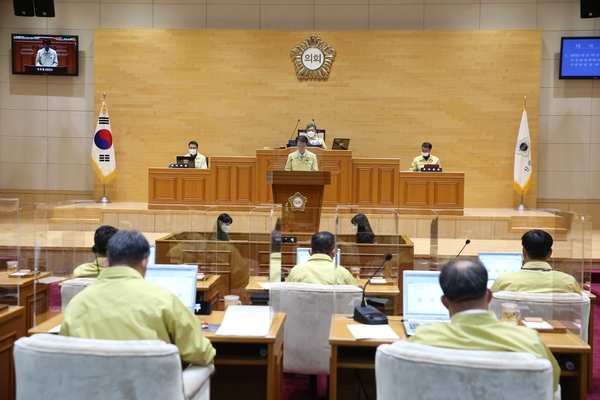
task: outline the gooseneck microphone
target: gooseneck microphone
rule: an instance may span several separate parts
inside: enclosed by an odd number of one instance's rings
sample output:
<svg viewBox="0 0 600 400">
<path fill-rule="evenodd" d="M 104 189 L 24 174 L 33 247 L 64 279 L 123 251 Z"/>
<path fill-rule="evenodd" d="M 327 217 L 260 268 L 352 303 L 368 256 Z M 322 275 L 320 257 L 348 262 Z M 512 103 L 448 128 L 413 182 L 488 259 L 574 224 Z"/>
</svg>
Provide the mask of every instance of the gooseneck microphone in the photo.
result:
<svg viewBox="0 0 600 400">
<path fill-rule="evenodd" d="M 298 119 L 294 129 L 293 130 L 292 135 L 291 135 L 289 140 L 293 140 L 292 139 L 294 135 L 294 133 L 298 132 L 297 131 L 297 128 L 299 124 L 300 120 L 301 119 Z"/>
<path fill-rule="evenodd" d="M 464 245 L 456 256 L 455 259 L 459 257 L 459 256 L 467 245 L 471 243 L 470 239 L 468 239 L 466 240 Z"/>
<path fill-rule="evenodd" d="M 355 307 L 353 319 L 357 322 L 370 325 L 387 324 L 388 320 L 386 315 L 372 306 L 366 304 L 365 293 L 366 287 L 370 282 L 370 280 L 382 269 L 386 262 L 392 260 L 392 254 L 386 254 L 385 259 L 381 265 L 377 269 L 369 278 L 363 289 L 361 304 Z"/>
</svg>

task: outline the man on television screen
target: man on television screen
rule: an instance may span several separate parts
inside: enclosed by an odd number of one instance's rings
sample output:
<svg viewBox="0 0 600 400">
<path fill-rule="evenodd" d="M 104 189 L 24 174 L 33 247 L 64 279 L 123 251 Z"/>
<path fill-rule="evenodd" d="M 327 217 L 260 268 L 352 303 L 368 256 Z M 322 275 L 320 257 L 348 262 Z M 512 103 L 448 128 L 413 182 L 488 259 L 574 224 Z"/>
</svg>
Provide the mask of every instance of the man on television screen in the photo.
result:
<svg viewBox="0 0 600 400">
<path fill-rule="evenodd" d="M 56 51 L 50 48 L 51 42 L 49 39 L 44 39 L 42 43 L 43 43 L 43 49 L 41 49 L 37 52 L 36 61 L 36 66 L 49 66 L 54 67 L 58 66 L 58 60 Z"/>
</svg>

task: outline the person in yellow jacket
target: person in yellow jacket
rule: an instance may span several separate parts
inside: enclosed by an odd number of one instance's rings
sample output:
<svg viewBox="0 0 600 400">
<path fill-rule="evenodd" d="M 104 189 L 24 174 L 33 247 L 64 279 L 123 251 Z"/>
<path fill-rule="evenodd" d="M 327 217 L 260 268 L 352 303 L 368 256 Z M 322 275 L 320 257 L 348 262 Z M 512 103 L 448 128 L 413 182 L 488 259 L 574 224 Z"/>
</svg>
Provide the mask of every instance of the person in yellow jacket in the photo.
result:
<svg viewBox="0 0 600 400">
<path fill-rule="evenodd" d="M 196 316 L 170 291 L 144 280 L 150 252 L 149 243 L 139 231 L 119 230 L 108 242 L 106 268 L 101 271 L 96 282 L 75 296 L 66 308 L 61 325 L 60 335 L 84 338 L 116 340 L 160 340 L 178 346 L 182 362 L 198 365 L 212 364 L 216 351 L 209 340 L 203 336 L 200 323 Z"/>
<path fill-rule="evenodd" d="M 91 249 L 95 255 L 95 259 L 93 262 L 81 264 L 73 271 L 72 278 L 88 277 L 93 278 L 97 277 L 104 267 L 104 262 L 106 259 L 106 249 L 109 239 L 118 231 L 117 228 L 107 225 L 103 225 L 96 229 L 94 236 L 94 244 Z"/>
<path fill-rule="evenodd" d="M 493 312 L 488 311 L 488 305 L 492 298 L 492 293 L 487 287 L 488 276 L 486 268 L 478 260 L 456 259 L 443 266 L 439 279 L 443 294 L 441 301 L 448 310 L 451 318 L 451 323 L 439 323 L 417 327 L 414 335 L 407 339 L 412 342 L 438 347 L 467 350 L 526 352 L 550 361 L 553 368 L 553 375 L 554 391 L 558 390 L 558 385 L 560 374 L 560 368 L 556 360 L 551 352 L 541 339 L 537 331 L 524 326 L 510 325 L 499 321 Z"/>
</svg>

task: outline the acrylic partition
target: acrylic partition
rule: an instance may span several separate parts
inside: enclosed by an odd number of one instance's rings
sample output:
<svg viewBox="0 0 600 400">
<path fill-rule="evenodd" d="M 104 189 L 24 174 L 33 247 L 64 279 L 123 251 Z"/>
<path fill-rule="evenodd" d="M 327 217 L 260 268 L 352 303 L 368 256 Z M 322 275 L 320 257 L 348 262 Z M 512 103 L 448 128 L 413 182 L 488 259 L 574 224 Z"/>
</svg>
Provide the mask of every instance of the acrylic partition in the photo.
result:
<svg viewBox="0 0 600 400">
<path fill-rule="evenodd" d="M 24 306 L 24 302 L 21 289 L 22 283 L 20 275 L 15 273 L 19 272 L 21 260 L 21 233 L 20 208 L 19 199 L 0 198 L 0 304 L 12 307 L 17 306 Z"/>
<path fill-rule="evenodd" d="M 335 216 L 335 227 L 336 247 L 340 252 L 338 269 L 343 268 L 349 272 L 344 275 L 351 275 L 352 282 L 341 281 L 342 274 L 337 273 L 338 283 L 359 286 L 356 290 L 340 285 L 334 287 L 335 316 L 332 321 L 330 334 L 343 337 L 354 334 L 351 327 L 345 326 L 359 323 L 348 319 L 354 312 L 356 306 L 372 306 L 387 316 L 397 315 L 403 306 L 399 288 L 402 284 L 402 271 L 413 268 L 414 247 L 409 238 L 401 234 L 399 227 L 400 216 L 396 210 L 390 209 L 369 208 L 356 206 L 337 206 Z"/>
<path fill-rule="evenodd" d="M 507 210 L 501 215 L 486 217 L 465 215 L 460 217 L 445 214 L 443 210 L 399 210 L 400 216 L 399 229 L 414 243 L 415 253 L 419 255 L 414 264 L 415 269 L 430 270 L 440 270 L 447 262 L 457 258 L 479 258 L 487 267 L 490 287 L 497 288 L 490 282 L 503 273 L 521 269 L 523 263 L 521 238 L 526 232 L 536 229 L 545 231 L 553 237 L 552 255 L 548 262 L 555 271 L 560 271 L 570 276 L 552 273 L 544 274 L 546 296 L 538 296 L 537 302 L 544 303 L 544 313 L 540 314 L 540 307 L 532 307 L 531 301 L 519 307 L 523 318 L 539 316 L 545 320 L 556 321 L 572 332 L 585 338 L 589 319 L 589 300 L 588 296 L 591 259 L 592 222 L 588 216 L 556 210 L 529 210 L 525 211 Z M 501 302 L 518 302 L 522 295 L 512 298 L 495 295 L 494 311 L 501 317 Z M 570 278 L 573 291 L 567 294 L 555 292 L 566 291 L 564 282 Z M 579 286 L 585 290 L 579 292 Z"/>
</svg>

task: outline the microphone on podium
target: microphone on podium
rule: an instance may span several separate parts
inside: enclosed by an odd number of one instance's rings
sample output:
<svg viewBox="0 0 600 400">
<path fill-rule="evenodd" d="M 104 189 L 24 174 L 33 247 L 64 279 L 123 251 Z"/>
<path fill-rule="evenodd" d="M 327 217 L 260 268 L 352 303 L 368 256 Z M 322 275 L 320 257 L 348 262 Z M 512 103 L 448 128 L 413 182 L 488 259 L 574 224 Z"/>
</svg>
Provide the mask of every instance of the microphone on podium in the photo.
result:
<svg viewBox="0 0 600 400">
<path fill-rule="evenodd" d="M 297 128 L 299 124 L 300 120 L 301 119 L 298 119 L 295 127 L 293 130 L 292 135 L 291 135 L 287 145 L 286 147 L 294 147 L 296 146 L 296 142 L 293 138 L 295 132 L 296 133 L 297 132 Z"/>
<path fill-rule="evenodd" d="M 387 324 L 388 320 L 386 315 L 372 306 L 366 304 L 365 295 L 365 290 L 370 281 L 381 269 L 385 264 L 392 259 L 392 254 L 387 253 L 384 261 L 370 277 L 367 282 L 363 288 L 363 293 L 361 303 L 361 305 L 355 307 L 353 319 L 358 322 L 364 324 L 372 325 Z"/>
<path fill-rule="evenodd" d="M 464 246 L 461 249 L 455 258 L 455 259 L 459 257 L 459 256 L 467 245 L 471 243 L 470 239 L 467 239 L 465 242 Z"/>
</svg>

